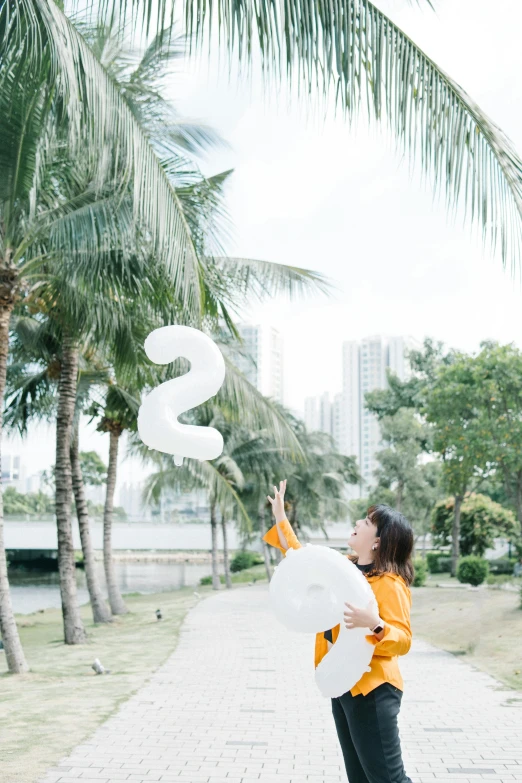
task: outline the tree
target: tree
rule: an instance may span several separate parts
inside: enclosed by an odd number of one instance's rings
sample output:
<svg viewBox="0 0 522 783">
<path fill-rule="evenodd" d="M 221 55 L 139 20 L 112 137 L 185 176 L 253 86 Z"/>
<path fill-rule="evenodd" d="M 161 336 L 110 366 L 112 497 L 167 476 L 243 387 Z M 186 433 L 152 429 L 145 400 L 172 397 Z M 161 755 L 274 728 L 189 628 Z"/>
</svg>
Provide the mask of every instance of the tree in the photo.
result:
<svg viewBox="0 0 522 783">
<path fill-rule="evenodd" d="M 426 405 L 426 419 L 432 425 L 433 441 L 433 450 L 442 457 L 442 479 L 445 489 L 454 496 L 454 508 L 452 534 L 452 576 L 456 575 L 460 544 L 460 528 L 461 506 L 466 494 L 479 486 L 481 481 L 488 477 L 494 468 L 490 460 L 481 425 L 481 401 L 476 387 L 472 360 L 463 354 L 456 356 L 452 364 L 442 368 L 437 372 L 436 379 L 430 389 L 429 398 Z"/>
<path fill-rule="evenodd" d="M 497 466 L 498 479 L 503 485 L 503 491 L 515 511 L 519 526 L 519 534 L 522 538 L 522 352 L 512 344 L 502 346 L 491 341 L 481 344 L 481 350 L 474 360 L 475 383 L 481 399 L 482 427 L 481 434 L 491 459 Z"/>
<path fill-rule="evenodd" d="M 402 511 L 409 483 L 418 482 L 419 456 L 425 448 L 429 435 L 419 418 L 411 409 L 400 408 L 394 416 L 384 416 L 380 421 L 381 436 L 384 447 L 375 455 L 380 464 L 375 473 L 379 488 L 393 489 L 395 496 L 394 505 L 397 510 Z"/>
<path fill-rule="evenodd" d="M 125 430 L 135 430 L 137 426 L 137 417 L 140 403 L 133 390 L 127 389 L 109 379 L 103 407 L 95 402 L 91 405 L 89 412 L 93 418 L 99 418 L 96 429 L 100 432 L 109 434 L 109 455 L 106 482 L 106 497 L 104 511 L 104 567 L 110 605 L 112 614 L 123 614 L 128 611 L 122 598 L 117 582 L 112 551 L 112 528 L 119 445 L 121 436 Z"/>
<path fill-rule="evenodd" d="M 500 537 L 510 538 L 513 534 L 517 525 L 513 512 L 504 508 L 483 494 L 468 493 L 462 502 L 460 524 L 460 552 L 463 556 L 476 555 L 482 557 L 487 549 L 493 546 L 495 538 Z M 437 503 L 432 513 L 433 531 L 436 544 L 440 546 L 445 546 L 451 542 L 455 500 L 452 496 Z"/>
<path fill-rule="evenodd" d="M 103 597 L 97 576 L 94 550 L 90 533 L 89 514 L 89 508 L 85 496 L 84 485 L 90 482 L 85 480 L 82 464 L 82 456 L 79 452 L 79 416 L 77 415 L 73 430 L 70 447 L 70 456 L 72 480 L 72 487 L 74 496 L 83 556 L 87 584 L 94 623 L 104 623 L 112 621 L 112 616 Z M 89 477 L 98 481 L 100 465 L 93 455 L 101 462 L 96 452 L 89 452 L 87 460 L 84 455 L 83 463 L 92 469 L 95 465 L 94 474 Z"/>
<path fill-rule="evenodd" d="M 160 468 L 147 482 L 146 496 L 157 501 L 165 488 L 181 492 L 199 488 L 205 489 L 208 494 L 210 511 L 212 567 L 212 585 L 214 590 L 219 590 L 221 586 L 218 567 L 218 512 L 221 513 L 226 576 L 228 571 L 228 551 L 226 531 L 226 520 L 236 511 L 241 526 L 251 527 L 251 520 L 237 492 L 244 485 L 244 479 L 240 469 L 233 457 L 235 439 L 231 435 L 231 430 L 228 426 L 228 432 L 224 432 L 224 452 L 212 462 L 201 462 L 191 459 L 185 459 L 182 466 L 174 466 L 172 457 L 164 456 L 153 458 Z M 222 424 L 220 428 L 223 432 L 223 420 L 219 410 L 213 409 Z M 230 576 L 226 581 L 227 587 L 231 587 Z M 210 422 L 216 424 L 215 417 L 211 417 Z M 199 408 L 199 422 L 202 412 Z M 208 405 L 205 412 L 209 413 Z"/>
<path fill-rule="evenodd" d="M 96 451 L 79 452 L 79 460 L 84 482 L 86 486 L 100 486 L 105 483 L 107 476 L 107 466 Z"/>
<path fill-rule="evenodd" d="M 135 204 L 135 216 L 147 227 L 148 239 L 172 274 L 173 285 L 188 307 L 196 311 L 199 296 L 198 269 L 193 248 L 174 193 L 163 170 L 125 102 L 81 38 L 55 3 L 1 0 L 0 5 L 0 405 L 3 411 L 10 319 L 13 308 L 37 278 L 40 284 L 56 279 L 56 262 L 76 256 L 79 248 L 85 251 L 85 226 L 91 223 L 89 246 L 91 263 L 104 255 L 107 243 L 108 212 L 102 188 L 110 181 L 119 194 L 119 204 Z M 58 387 L 56 478 L 56 512 L 58 532 L 60 582 L 66 642 L 75 644 L 86 638 L 75 598 L 74 563 L 70 518 L 71 472 L 69 451 L 79 354 L 73 335 L 65 331 L 62 342 L 60 381 Z M 10 672 L 21 672 L 27 670 L 12 611 L 3 538 L 0 530 L 0 626 Z M 127 222 L 132 211 L 119 209 L 119 219 Z M 80 187 L 71 199 L 66 184 Z M 53 299 L 46 304 L 56 307 Z"/>
<path fill-rule="evenodd" d="M 416 475 L 415 480 L 409 483 L 405 507 L 405 514 L 412 524 L 415 534 L 415 540 L 422 536 L 422 554 L 424 558 L 426 551 L 426 539 L 431 530 L 431 516 L 433 508 L 442 495 L 441 480 L 442 468 L 440 460 L 431 460 L 419 465 Z"/>
</svg>

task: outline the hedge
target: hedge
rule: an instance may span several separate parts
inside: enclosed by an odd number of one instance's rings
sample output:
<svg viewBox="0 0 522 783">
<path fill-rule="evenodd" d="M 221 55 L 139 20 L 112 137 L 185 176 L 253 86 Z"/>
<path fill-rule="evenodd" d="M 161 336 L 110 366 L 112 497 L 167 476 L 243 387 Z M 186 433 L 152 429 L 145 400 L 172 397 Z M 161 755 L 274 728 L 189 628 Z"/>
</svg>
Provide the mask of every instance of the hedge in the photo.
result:
<svg viewBox="0 0 522 783">
<path fill-rule="evenodd" d="M 415 575 L 414 576 L 413 586 L 420 587 L 424 585 L 426 581 L 427 575 L 427 569 L 426 562 L 421 558 L 416 558 L 413 563 Z"/>
</svg>

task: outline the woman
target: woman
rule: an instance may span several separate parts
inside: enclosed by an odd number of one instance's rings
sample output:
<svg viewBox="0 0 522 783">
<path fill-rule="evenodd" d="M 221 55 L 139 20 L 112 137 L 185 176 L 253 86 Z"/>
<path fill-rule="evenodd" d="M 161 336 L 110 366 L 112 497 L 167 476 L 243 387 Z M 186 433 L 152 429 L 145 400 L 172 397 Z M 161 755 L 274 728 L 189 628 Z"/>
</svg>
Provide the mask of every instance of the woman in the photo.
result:
<svg viewBox="0 0 522 783">
<path fill-rule="evenodd" d="M 397 720 L 401 703 L 403 684 L 397 658 L 409 651 L 411 643 L 410 615 L 411 599 L 410 588 L 414 574 L 411 558 L 414 538 L 411 526 L 402 514 L 385 505 L 370 506 L 365 518 L 357 521 L 347 544 L 357 553 L 349 558 L 365 575 L 373 590 L 379 611 L 377 615 L 372 601 L 367 607 L 356 607 L 347 603 L 343 621 L 347 628 L 368 628 L 368 639 L 374 646 L 370 668 L 350 691 L 332 700 L 332 711 L 350 783 L 412 783 L 404 771 Z M 280 482 L 279 490 L 274 486 L 274 497 L 267 496 L 273 508 L 276 523 L 263 539 L 286 554 L 287 549 L 301 546 L 284 514 L 285 481 Z M 340 625 L 316 636 L 315 667 L 336 641 Z"/>
</svg>

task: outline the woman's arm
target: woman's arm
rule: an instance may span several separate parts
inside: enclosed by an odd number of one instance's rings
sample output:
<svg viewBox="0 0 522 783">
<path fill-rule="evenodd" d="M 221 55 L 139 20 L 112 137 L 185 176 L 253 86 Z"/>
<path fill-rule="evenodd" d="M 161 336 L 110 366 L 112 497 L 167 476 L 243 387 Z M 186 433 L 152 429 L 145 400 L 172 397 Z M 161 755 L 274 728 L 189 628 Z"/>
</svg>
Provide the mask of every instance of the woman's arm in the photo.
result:
<svg viewBox="0 0 522 783">
<path fill-rule="evenodd" d="M 267 543 L 277 548 L 285 554 L 289 548 L 296 549 L 302 547 L 296 536 L 290 524 L 286 518 L 284 507 L 284 496 L 286 488 L 286 480 L 280 482 L 279 490 L 274 485 L 274 498 L 267 496 L 268 499 L 272 506 L 276 524 L 263 536 L 263 540 Z"/>
<path fill-rule="evenodd" d="M 367 640 L 374 645 L 374 654 L 393 657 L 407 654 L 410 650 L 412 636 L 410 622 L 411 595 L 408 589 L 402 581 L 391 576 L 385 576 L 375 584 L 380 617 L 384 622 L 384 631 L 377 636 L 373 635 L 366 636 Z"/>
</svg>

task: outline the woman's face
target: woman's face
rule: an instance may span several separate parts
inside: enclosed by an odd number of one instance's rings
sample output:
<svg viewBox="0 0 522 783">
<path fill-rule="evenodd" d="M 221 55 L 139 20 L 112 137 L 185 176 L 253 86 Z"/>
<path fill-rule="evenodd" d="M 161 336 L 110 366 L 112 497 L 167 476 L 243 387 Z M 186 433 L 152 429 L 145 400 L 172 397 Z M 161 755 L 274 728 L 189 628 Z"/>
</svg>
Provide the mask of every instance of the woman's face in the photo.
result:
<svg viewBox="0 0 522 783">
<path fill-rule="evenodd" d="M 367 517 L 357 521 L 354 526 L 354 529 L 348 540 L 348 545 L 359 555 L 368 553 L 372 551 L 372 547 L 377 539 L 377 526 L 372 521 Z"/>
</svg>

